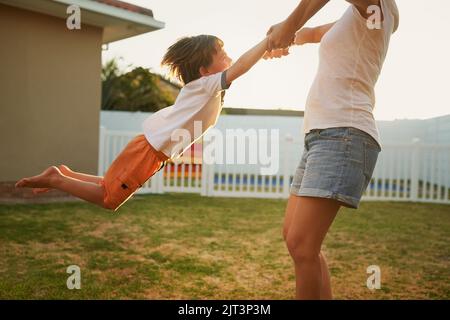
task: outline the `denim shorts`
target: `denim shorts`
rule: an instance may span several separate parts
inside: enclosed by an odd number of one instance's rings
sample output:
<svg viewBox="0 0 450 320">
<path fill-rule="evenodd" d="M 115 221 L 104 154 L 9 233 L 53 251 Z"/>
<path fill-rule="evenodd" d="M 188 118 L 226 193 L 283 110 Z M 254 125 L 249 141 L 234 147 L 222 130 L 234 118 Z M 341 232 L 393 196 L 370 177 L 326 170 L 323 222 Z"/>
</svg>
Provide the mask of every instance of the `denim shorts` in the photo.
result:
<svg viewBox="0 0 450 320">
<path fill-rule="evenodd" d="M 374 138 L 364 131 L 351 127 L 335 127 L 337 128 L 314 129 L 307 133 L 305 137 L 303 155 L 294 175 L 290 188 L 290 193 L 294 195 L 336 199 L 345 207 L 357 209 L 361 198 L 371 179 L 381 147 Z"/>
</svg>

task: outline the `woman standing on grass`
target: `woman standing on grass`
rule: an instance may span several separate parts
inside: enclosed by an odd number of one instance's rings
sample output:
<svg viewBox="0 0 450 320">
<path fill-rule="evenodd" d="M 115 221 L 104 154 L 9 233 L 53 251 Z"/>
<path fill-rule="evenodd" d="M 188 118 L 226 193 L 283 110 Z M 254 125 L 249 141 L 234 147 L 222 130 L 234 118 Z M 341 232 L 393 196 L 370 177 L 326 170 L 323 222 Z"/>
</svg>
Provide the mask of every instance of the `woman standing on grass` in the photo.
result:
<svg viewBox="0 0 450 320">
<path fill-rule="evenodd" d="M 303 0 L 290 16 L 283 22 L 271 27 L 268 33 L 271 52 L 266 58 L 279 57 L 288 54 L 288 48 L 291 44 L 320 43 L 320 61 L 318 71 L 307 100 L 304 121 L 305 144 L 302 158 L 294 176 L 288 201 L 283 229 L 283 235 L 295 266 L 296 284 L 296 298 L 301 299 L 332 299 L 329 272 L 325 258 L 321 251 L 322 243 L 335 217 L 341 206 L 357 209 L 362 195 L 370 180 L 381 148 L 378 131 L 373 114 L 375 103 L 374 87 L 379 76 L 387 53 L 391 35 L 396 31 L 399 23 L 399 15 L 395 0 L 347 0 L 351 5 L 340 19 L 333 23 L 314 28 L 300 28 L 330 0 Z M 373 14 L 378 12 L 379 20 L 375 19 L 375 28 L 370 27 Z"/>
</svg>

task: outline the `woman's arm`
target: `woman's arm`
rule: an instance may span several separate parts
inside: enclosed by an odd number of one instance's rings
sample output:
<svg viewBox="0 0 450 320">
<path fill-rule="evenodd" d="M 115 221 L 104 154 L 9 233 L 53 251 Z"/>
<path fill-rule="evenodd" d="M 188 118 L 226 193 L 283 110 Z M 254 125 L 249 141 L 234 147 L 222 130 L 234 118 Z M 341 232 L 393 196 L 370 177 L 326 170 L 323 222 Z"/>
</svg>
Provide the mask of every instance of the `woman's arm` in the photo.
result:
<svg viewBox="0 0 450 320">
<path fill-rule="evenodd" d="M 266 38 L 251 49 L 245 53 L 226 71 L 226 81 L 228 86 L 233 81 L 251 69 L 263 56 L 267 50 L 268 38 Z"/>
<path fill-rule="evenodd" d="M 335 22 L 323 25 L 313 28 L 303 28 L 297 31 L 294 43 L 297 45 L 301 45 L 309 43 L 320 43 L 324 35 L 333 27 L 336 22 Z"/>
<path fill-rule="evenodd" d="M 324 25 L 313 28 L 308 28 L 306 27 L 301 29 L 296 32 L 295 36 L 294 45 L 303 45 L 309 43 L 320 43 L 324 35 L 333 27 L 336 22 Z M 289 47 L 284 49 L 276 49 L 271 51 L 266 52 L 263 58 L 266 60 L 276 58 L 280 58 L 289 54 Z"/>
<path fill-rule="evenodd" d="M 295 10 L 292 12 L 286 20 L 270 28 L 267 34 L 269 36 L 268 51 L 271 51 L 275 49 L 287 48 L 293 43 L 296 31 L 302 28 L 307 21 L 329 2 L 329 0 L 302 0 Z"/>
</svg>

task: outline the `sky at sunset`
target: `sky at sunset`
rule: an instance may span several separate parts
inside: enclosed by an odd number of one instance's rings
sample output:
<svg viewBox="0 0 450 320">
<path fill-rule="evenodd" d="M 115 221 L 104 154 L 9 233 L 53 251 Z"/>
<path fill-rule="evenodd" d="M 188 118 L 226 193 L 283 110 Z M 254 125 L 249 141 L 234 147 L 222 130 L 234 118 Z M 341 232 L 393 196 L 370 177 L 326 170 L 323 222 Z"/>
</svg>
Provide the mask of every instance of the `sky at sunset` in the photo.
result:
<svg viewBox="0 0 450 320">
<path fill-rule="evenodd" d="M 450 18 L 450 0 L 396 0 L 400 13 L 400 27 L 391 39 L 391 45 L 380 77 L 376 87 L 377 102 L 374 112 L 376 120 L 411 119 L 425 119 L 450 113 L 450 104 L 448 96 L 450 89 Z M 131 3 L 152 9 L 156 19 L 166 23 L 165 29 L 109 44 L 108 50 L 103 52 L 103 62 L 114 57 L 122 57 L 120 64 L 125 71 L 129 65 L 151 68 L 154 72 L 164 73 L 168 71 L 160 68 L 160 62 L 165 50 L 180 37 L 201 34 L 213 34 L 221 38 L 225 44 L 225 49 L 234 60 L 264 37 L 267 30 L 270 26 L 284 19 L 298 4 L 298 0 L 269 1 L 253 0 L 229 0 L 225 1 L 207 0 L 176 1 L 162 0 L 125 0 Z M 318 45 L 307 45 L 302 47 L 293 47 L 289 56 L 279 60 L 261 61 L 248 73 L 233 83 L 226 97 L 225 107 L 243 107 L 273 109 L 288 109 L 303 110 L 307 95 L 316 73 L 318 62 Z M 345 0 L 331 0 L 306 26 L 314 26 L 338 20 L 349 5 Z"/>
</svg>

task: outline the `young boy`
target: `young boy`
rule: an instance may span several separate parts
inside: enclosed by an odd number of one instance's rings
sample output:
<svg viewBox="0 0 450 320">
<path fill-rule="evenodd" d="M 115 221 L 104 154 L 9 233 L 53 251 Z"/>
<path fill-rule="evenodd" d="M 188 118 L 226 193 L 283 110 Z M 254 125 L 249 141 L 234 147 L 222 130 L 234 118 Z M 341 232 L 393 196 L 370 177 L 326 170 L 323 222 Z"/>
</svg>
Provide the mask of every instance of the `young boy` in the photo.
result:
<svg viewBox="0 0 450 320">
<path fill-rule="evenodd" d="M 168 66 L 173 74 L 184 84 L 173 106 L 161 110 L 148 117 L 143 124 L 144 133 L 135 137 L 111 164 L 104 177 L 89 175 L 72 171 L 66 165 L 51 166 L 39 175 L 22 179 L 16 183 L 16 187 L 34 188 L 33 193 L 45 192 L 52 188 L 64 191 L 72 195 L 105 208 L 115 211 L 128 199 L 152 176 L 161 169 L 166 161 L 177 157 L 188 148 L 210 128 L 214 126 L 221 111 L 223 95 L 233 81 L 245 73 L 264 56 L 267 48 L 267 37 L 243 55 L 233 64 L 223 48 L 223 43 L 219 38 L 209 35 L 199 35 L 199 36 L 182 38 L 170 47 L 163 58 L 162 64 Z M 180 143 L 173 133 L 179 130 L 189 134 L 190 139 Z M 201 125 L 200 135 L 194 128 L 194 123 Z"/>
</svg>

